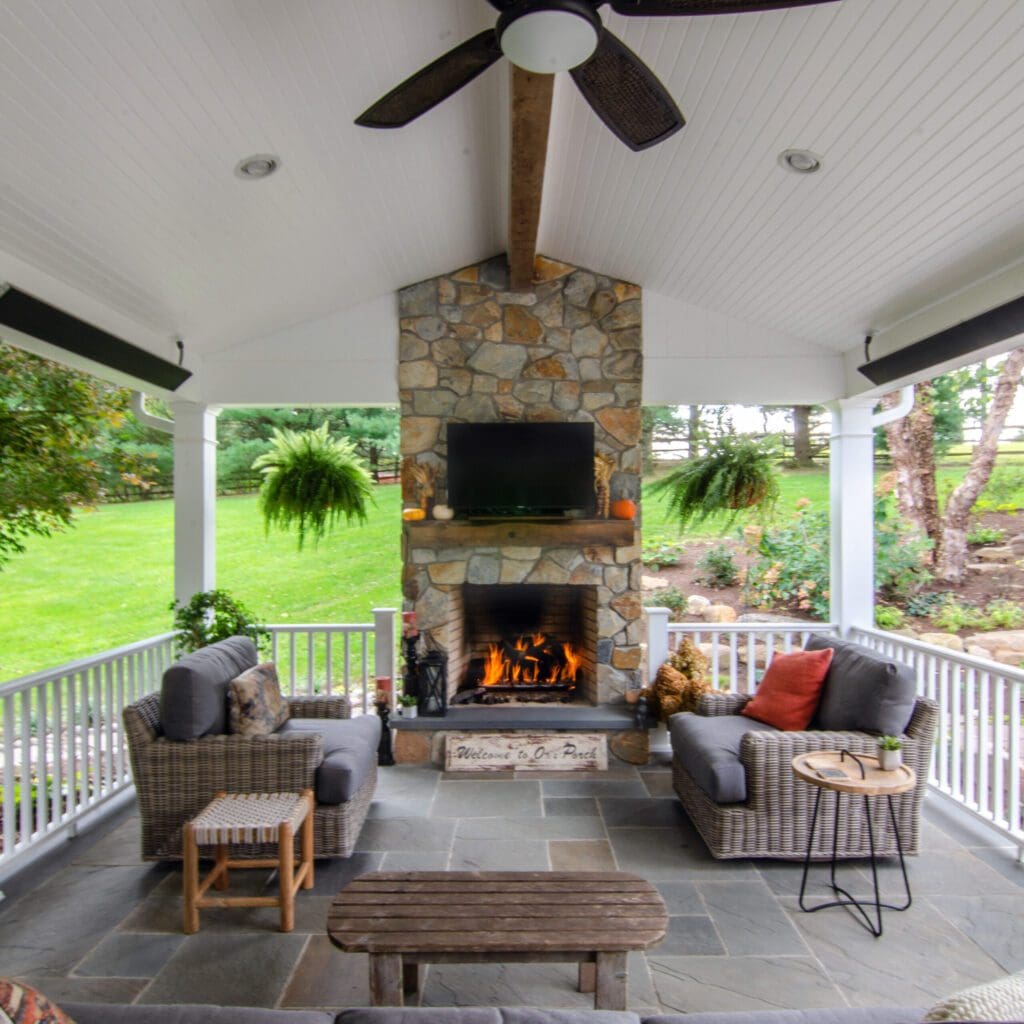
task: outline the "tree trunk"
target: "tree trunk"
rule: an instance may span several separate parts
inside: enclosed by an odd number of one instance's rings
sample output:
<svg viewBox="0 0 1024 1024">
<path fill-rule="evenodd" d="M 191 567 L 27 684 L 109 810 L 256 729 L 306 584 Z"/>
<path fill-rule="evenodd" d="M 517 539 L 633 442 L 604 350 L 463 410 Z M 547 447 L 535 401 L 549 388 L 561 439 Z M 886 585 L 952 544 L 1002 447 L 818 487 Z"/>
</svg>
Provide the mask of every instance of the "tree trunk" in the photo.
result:
<svg viewBox="0 0 1024 1024">
<path fill-rule="evenodd" d="M 810 432 L 810 420 L 811 406 L 801 405 L 792 407 L 793 445 L 793 459 L 796 466 L 802 468 L 809 468 L 814 466 L 811 449 Z"/>
<path fill-rule="evenodd" d="M 700 453 L 699 447 L 702 434 L 701 405 L 689 405 L 687 440 L 687 448 L 688 458 L 697 458 Z"/>
<path fill-rule="evenodd" d="M 896 476 L 896 494 L 901 514 L 921 532 L 938 544 L 941 527 L 939 522 L 934 453 L 934 421 L 931 384 L 924 382 L 916 385 L 914 405 L 907 416 L 885 426 L 893 470 Z M 899 400 L 899 393 L 895 392 L 883 397 L 882 406 L 889 409 Z"/>
<path fill-rule="evenodd" d="M 1004 362 L 983 425 L 980 439 L 972 454 L 970 465 L 964 478 L 951 495 L 947 503 L 937 550 L 936 565 L 939 578 L 948 582 L 959 582 L 965 573 L 967 556 L 967 534 L 970 512 L 989 479 L 995 462 L 999 439 L 1014 401 L 1024 367 L 1024 348 L 1018 348 L 1010 353 Z"/>
</svg>

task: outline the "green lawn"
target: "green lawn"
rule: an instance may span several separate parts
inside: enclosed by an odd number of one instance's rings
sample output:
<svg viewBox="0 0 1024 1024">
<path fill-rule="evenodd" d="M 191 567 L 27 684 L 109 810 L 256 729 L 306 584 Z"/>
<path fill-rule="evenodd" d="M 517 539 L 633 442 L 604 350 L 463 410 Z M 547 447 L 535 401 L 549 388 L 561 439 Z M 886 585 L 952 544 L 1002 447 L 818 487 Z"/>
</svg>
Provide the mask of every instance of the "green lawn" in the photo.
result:
<svg viewBox="0 0 1024 1024">
<path fill-rule="evenodd" d="M 0 572 L 3 614 L 0 618 L 0 682 L 167 631 L 173 626 L 169 605 L 173 597 L 173 502 L 166 500 L 100 507 L 80 515 L 74 528 L 51 538 L 31 538 L 26 554 L 14 557 Z M 317 547 L 298 552 L 294 536 L 275 532 L 265 537 L 254 496 L 220 497 L 217 506 L 217 581 L 265 621 L 298 623 L 331 622 L 371 622 L 373 607 L 400 607 L 400 492 L 398 486 L 384 486 L 375 490 L 376 505 L 366 526 L 342 526 Z"/>
<path fill-rule="evenodd" d="M 173 625 L 168 607 L 173 595 L 173 502 L 155 501 L 103 507 L 81 514 L 74 529 L 50 538 L 31 538 L 26 554 L 13 558 L 0 572 L 0 682 L 167 631 Z M 282 623 L 370 622 L 373 607 L 400 607 L 400 489 L 394 485 L 376 489 L 376 503 L 367 526 L 342 526 L 319 546 L 298 553 L 292 534 L 264 535 L 254 496 L 227 497 L 217 500 L 218 585 L 234 594 L 264 621 Z M 829 484 L 827 469 L 783 473 L 776 516 L 792 516 L 798 498 L 808 498 L 816 510 L 828 508 Z M 674 543 L 696 537 L 712 537 L 722 532 L 721 518 L 682 533 L 664 517 L 663 499 L 652 498 L 645 484 L 644 540 Z M 940 469 L 940 488 L 961 478 L 963 469 Z M 742 513 L 733 529 L 741 528 L 752 513 Z"/>
</svg>

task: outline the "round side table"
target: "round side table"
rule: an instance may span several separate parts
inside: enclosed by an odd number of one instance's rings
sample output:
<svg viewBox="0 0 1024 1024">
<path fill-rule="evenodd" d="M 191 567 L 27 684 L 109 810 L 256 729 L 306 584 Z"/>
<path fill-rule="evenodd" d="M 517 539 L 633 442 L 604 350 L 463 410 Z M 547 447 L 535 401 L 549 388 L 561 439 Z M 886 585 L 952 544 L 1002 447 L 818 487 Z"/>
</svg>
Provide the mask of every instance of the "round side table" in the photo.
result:
<svg viewBox="0 0 1024 1024">
<path fill-rule="evenodd" d="M 859 920 L 876 937 L 882 936 L 882 908 L 902 912 L 910 907 L 912 899 L 892 797 L 914 789 L 917 778 L 913 770 L 904 765 L 893 771 L 881 771 L 876 756 L 845 751 L 816 751 L 796 756 L 792 762 L 792 770 L 796 776 L 816 788 L 798 905 L 807 913 L 838 906 L 851 907 L 859 914 Z M 858 900 L 836 882 L 837 848 L 843 795 L 849 798 L 862 797 L 867 827 L 874 895 L 873 902 Z M 885 796 L 898 854 L 906 898 L 903 904 L 883 903 L 880 896 L 872 814 L 871 797 Z M 814 906 L 805 905 L 806 888 L 822 793 L 827 790 L 836 793 L 833 827 L 833 842 L 830 869 L 830 887 L 837 898 Z M 873 917 L 868 911 L 873 908 Z"/>
</svg>

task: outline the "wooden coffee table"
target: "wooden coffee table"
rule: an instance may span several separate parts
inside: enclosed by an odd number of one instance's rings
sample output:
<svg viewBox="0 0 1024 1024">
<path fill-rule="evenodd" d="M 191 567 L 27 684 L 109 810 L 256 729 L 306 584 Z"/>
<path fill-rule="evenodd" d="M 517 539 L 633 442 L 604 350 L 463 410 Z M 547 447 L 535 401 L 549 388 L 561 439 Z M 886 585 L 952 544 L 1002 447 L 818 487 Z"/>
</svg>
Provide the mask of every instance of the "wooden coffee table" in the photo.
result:
<svg viewBox="0 0 1024 1024">
<path fill-rule="evenodd" d="M 403 989 L 411 994 L 419 991 L 419 965 L 424 963 L 535 962 L 579 962 L 579 991 L 595 993 L 595 1009 L 626 1009 L 627 951 L 649 949 L 663 939 L 667 925 L 667 910 L 656 888 L 638 876 L 621 872 L 411 872 L 373 872 L 357 877 L 336 896 L 328 914 L 327 931 L 332 942 L 347 952 L 368 952 L 371 1004 L 375 1006 L 403 1006 Z"/>
</svg>

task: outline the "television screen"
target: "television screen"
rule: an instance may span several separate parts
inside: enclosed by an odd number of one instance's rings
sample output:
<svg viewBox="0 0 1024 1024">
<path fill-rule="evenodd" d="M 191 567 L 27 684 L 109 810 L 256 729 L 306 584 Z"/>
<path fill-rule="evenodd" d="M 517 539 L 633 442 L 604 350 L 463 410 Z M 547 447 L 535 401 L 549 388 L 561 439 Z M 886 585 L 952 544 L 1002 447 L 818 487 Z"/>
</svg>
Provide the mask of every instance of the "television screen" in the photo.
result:
<svg viewBox="0 0 1024 1024">
<path fill-rule="evenodd" d="M 449 423 L 447 429 L 448 459 L 448 503 L 458 515 L 560 515 L 568 513 L 593 514 L 595 507 L 594 478 L 594 431 L 592 423 Z"/>
</svg>

